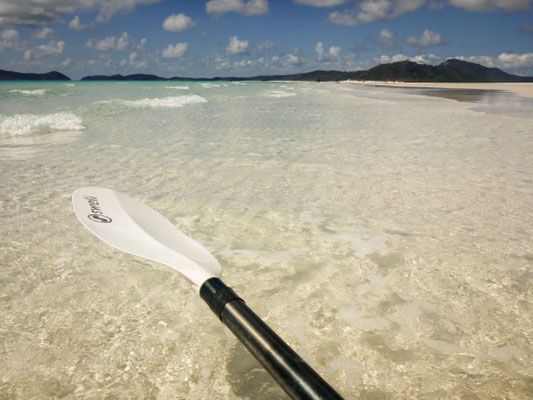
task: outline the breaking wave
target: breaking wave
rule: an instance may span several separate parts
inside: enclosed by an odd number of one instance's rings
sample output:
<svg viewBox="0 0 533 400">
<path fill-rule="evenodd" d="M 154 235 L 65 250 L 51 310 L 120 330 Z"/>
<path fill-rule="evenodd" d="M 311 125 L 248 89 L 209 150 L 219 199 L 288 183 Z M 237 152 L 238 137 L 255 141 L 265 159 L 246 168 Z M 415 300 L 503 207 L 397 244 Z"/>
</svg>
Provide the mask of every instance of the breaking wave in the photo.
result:
<svg viewBox="0 0 533 400">
<path fill-rule="evenodd" d="M 98 102 L 101 104 L 116 103 L 128 106 L 142 108 L 178 108 L 189 104 L 204 103 L 208 101 L 204 98 L 197 95 L 187 95 L 185 96 L 175 96 L 160 98 L 146 98 L 138 100 L 128 100 L 118 99 L 107 101 Z"/>
<path fill-rule="evenodd" d="M 10 90 L 9 93 L 20 93 L 24 95 L 29 95 L 40 96 L 45 94 L 46 90 L 46 89 L 27 90 L 13 89 L 15 90 Z"/>
<path fill-rule="evenodd" d="M 271 91 L 267 93 L 267 96 L 271 97 L 275 97 L 279 98 L 286 97 L 296 96 L 296 93 L 292 93 L 283 91 Z"/>
<path fill-rule="evenodd" d="M 208 83 L 201 83 L 201 87 L 206 88 L 218 88 L 222 86 L 220 84 Z"/>
<path fill-rule="evenodd" d="M 169 89 L 186 90 L 190 89 L 189 88 L 189 86 L 167 86 L 164 88 Z"/>
<path fill-rule="evenodd" d="M 0 134 L 21 135 L 25 135 L 35 133 L 41 133 L 59 130 L 81 130 L 86 128 L 82 124 L 82 119 L 74 114 L 69 112 L 59 112 L 59 113 L 35 115 L 36 114 L 18 114 L 8 117 L 0 116 Z"/>
</svg>

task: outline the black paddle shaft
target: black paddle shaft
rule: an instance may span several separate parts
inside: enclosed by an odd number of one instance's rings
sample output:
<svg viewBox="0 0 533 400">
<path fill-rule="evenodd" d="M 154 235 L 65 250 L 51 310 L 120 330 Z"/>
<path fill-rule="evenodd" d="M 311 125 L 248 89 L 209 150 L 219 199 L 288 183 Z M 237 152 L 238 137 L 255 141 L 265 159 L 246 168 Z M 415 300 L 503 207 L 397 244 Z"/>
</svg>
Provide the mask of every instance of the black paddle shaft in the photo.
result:
<svg viewBox="0 0 533 400">
<path fill-rule="evenodd" d="M 204 283 L 200 290 L 200 295 L 211 309 L 273 377 L 287 394 L 293 399 L 318 400 L 343 399 L 340 395 L 323 379 L 245 304 L 243 300 L 238 296 L 218 278 L 211 278 Z"/>
</svg>

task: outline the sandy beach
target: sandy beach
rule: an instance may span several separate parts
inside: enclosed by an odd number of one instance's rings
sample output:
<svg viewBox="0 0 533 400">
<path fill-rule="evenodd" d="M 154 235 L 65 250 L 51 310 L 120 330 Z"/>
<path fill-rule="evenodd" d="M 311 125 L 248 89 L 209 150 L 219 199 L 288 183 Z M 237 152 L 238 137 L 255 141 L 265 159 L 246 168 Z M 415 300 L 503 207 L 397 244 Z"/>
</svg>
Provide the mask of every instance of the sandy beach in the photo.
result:
<svg viewBox="0 0 533 400">
<path fill-rule="evenodd" d="M 520 97 L 533 98 L 533 83 L 453 83 L 431 82 L 402 82 L 380 81 L 345 81 L 348 83 L 362 84 L 372 86 L 400 87 L 403 88 L 425 88 L 448 89 L 464 89 L 493 90 L 506 91 L 514 93 Z"/>
</svg>

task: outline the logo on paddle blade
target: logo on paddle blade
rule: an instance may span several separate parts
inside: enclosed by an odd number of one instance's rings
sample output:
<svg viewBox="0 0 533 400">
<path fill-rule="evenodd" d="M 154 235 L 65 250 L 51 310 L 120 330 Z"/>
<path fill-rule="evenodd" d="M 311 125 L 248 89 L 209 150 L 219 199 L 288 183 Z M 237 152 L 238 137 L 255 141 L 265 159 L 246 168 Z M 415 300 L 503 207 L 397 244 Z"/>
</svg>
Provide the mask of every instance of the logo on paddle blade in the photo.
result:
<svg viewBox="0 0 533 400">
<path fill-rule="evenodd" d="M 100 204 L 97 198 L 93 196 L 83 196 L 88 202 L 90 208 L 91 214 L 88 215 L 88 217 L 91 221 L 101 223 L 108 223 L 113 222 L 111 218 L 103 214 L 100 207 Z"/>
<path fill-rule="evenodd" d="M 96 214 L 89 214 L 88 217 L 91 220 L 95 222 L 104 223 L 108 223 L 112 222 L 112 220 L 111 218 L 104 215 Z"/>
</svg>

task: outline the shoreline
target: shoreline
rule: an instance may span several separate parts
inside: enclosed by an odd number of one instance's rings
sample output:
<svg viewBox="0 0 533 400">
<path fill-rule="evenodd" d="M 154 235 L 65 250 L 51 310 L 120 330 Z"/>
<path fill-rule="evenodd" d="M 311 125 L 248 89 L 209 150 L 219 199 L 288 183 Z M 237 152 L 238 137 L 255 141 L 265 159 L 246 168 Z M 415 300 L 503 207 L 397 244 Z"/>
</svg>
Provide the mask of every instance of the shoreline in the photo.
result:
<svg viewBox="0 0 533 400">
<path fill-rule="evenodd" d="M 432 89 L 458 89 L 481 90 L 508 91 L 515 94 L 520 97 L 527 98 L 533 98 L 533 83 L 526 82 L 510 83 L 494 83 L 490 82 L 486 83 L 463 83 L 441 82 L 419 82 L 373 81 L 359 81 L 347 80 L 341 82 L 343 83 L 358 84 L 370 86 L 392 87 L 403 88 L 414 88 L 421 89 L 425 88 Z"/>
</svg>

